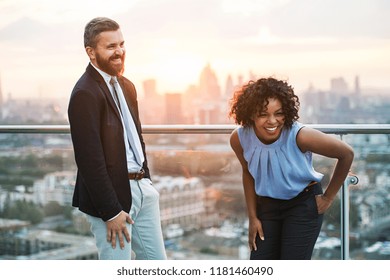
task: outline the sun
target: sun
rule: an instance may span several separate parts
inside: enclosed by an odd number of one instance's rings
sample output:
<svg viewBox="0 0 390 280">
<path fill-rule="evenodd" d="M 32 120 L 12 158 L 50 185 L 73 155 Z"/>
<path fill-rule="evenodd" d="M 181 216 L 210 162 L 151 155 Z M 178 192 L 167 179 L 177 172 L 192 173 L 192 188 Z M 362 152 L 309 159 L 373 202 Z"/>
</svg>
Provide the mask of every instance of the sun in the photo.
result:
<svg viewBox="0 0 390 280">
<path fill-rule="evenodd" d="M 140 66 L 135 71 L 139 79 L 147 80 L 148 79 L 152 79 L 156 80 L 158 93 L 162 94 L 169 93 L 184 93 L 187 89 L 189 85 L 199 84 L 200 73 L 207 63 L 205 59 L 198 53 L 191 51 L 189 47 L 175 39 L 169 39 L 165 38 L 154 42 L 149 45 L 148 49 L 145 49 L 142 58 L 137 58 L 142 62 L 136 65 Z M 130 69 L 135 65 L 130 62 L 129 67 Z"/>
<path fill-rule="evenodd" d="M 189 85 L 194 84 L 198 84 L 199 79 L 201 70 L 204 66 L 205 62 L 199 58 L 195 55 L 187 53 L 182 53 L 180 54 L 175 54 L 175 56 L 166 57 L 162 57 L 159 61 L 156 62 L 156 77 L 161 85 L 166 91 L 173 92 L 181 92 L 185 90 Z"/>
</svg>

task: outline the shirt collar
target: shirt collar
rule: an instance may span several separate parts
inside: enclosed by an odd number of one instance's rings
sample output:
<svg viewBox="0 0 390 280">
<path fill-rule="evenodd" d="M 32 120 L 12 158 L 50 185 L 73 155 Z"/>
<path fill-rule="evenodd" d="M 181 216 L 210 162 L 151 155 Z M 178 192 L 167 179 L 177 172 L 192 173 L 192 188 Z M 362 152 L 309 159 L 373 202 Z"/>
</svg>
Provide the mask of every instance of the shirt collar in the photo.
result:
<svg viewBox="0 0 390 280">
<path fill-rule="evenodd" d="M 103 71 L 98 68 L 92 63 L 90 61 L 90 63 L 100 74 L 103 78 L 107 84 L 110 84 L 111 77 L 112 78 L 116 81 L 117 81 L 117 77 L 116 76 L 112 76 Z"/>
</svg>

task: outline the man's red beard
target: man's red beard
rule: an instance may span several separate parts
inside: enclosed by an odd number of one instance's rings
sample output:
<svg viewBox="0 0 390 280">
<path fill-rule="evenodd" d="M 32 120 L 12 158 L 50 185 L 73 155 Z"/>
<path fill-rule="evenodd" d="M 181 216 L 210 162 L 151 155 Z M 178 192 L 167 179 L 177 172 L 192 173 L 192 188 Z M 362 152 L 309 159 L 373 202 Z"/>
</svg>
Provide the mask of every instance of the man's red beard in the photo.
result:
<svg viewBox="0 0 390 280">
<path fill-rule="evenodd" d="M 108 61 L 103 59 L 98 53 L 95 54 L 96 58 L 96 62 L 98 67 L 103 71 L 108 74 L 112 76 L 121 76 L 124 72 L 124 68 L 125 54 L 121 55 L 123 56 L 115 55 L 111 56 Z M 118 59 L 116 58 L 120 58 L 122 62 L 121 65 L 117 65 L 113 66 L 110 62 L 111 60 Z"/>
</svg>

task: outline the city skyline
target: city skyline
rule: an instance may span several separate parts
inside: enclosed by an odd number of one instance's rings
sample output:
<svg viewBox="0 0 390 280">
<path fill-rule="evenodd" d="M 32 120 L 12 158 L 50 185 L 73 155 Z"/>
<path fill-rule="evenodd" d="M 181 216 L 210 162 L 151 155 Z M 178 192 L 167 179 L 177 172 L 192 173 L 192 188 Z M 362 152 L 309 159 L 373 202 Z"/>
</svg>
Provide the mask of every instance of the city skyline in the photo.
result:
<svg viewBox="0 0 390 280">
<path fill-rule="evenodd" d="M 184 93 L 190 84 L 198 84 L 201 71 L 209 63 L 218 76 L 219 84 L 223 87 L 229 74 L 236 80 L 239 75 L 269 76 L 288 79 L 298 92 L 307 89 L 310 85 L 323 90 L 329 89 L 331 78 L 342 77 L 352 86 L 355 76 L 361 77 L 361 87 L 390 88 L 388 80 L 390 72 L 390 40 L 388 34 L 390 22 L 387 18 L 390 8 L 390 3 L 382 0 L 338 1 L 318 1 L 300 0 L 260 1 L 246 0 L 238 2 L 227 0 L 199 1 L 156 0 L 136 1 L 116 1 L 113 5 L 100 1 L 53 1 L 1 0 L 0 5 L 0 81 L 4 98 L 11 94 L 13 98 L 42 97 L 64 98 L 69 96 L 74 84 L 87 65 L 88 59 L 83 49 L 82 34 L 85 24 L 93 17 L 102 15 L 111 17 L 120 23 L 126 41 L 127 55 L 125 75 L 134 82 L 139 92 L 143 92 L 141 82 L 152 79 L 157 80 L 157 93 Z"/>
</svg>

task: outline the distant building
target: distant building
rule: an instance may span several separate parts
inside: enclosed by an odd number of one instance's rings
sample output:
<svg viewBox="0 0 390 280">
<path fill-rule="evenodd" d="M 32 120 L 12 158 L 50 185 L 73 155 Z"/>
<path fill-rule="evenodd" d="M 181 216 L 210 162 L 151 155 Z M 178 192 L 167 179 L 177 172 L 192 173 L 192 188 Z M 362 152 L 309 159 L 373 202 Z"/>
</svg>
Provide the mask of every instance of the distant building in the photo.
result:
<svg viewBox="0 0 390 280">
<path fill-rule="evenodd" d="M 18 235 L 22 233 L 30 226 L 30 222 L 13 219 L 4 219 L 0 218 L 0 259 L 8 259 L 13 258 L 19 254 L 25 253 L 25 249 L 19 248 L 16 235 Z"/>
<path fill-rule="evenodd" d="M 166 124 L 182 124 L 186 123 L 184 119 L 183 120 L 182 105 L 182 95 L 179 93 L 168 93 L 166 94 L 165 95 L 165 106 Z"/>
<path fill-rule="evenodd" d="M 355 86 L 354 93 L 356 96 L 360 96 L 361 94 L 360 81 L 359 76 L 356 76 L 355 79 Z"/>
<path fill-rule="evenodd" d="M 206 189 L 204 184 L 200 178 L 170 177 L 172 176 L 153 176 L 153 184 L 160 194 L 160 209 L 162 226 L 165 227 L 171 224 L 178 224 L 185 229 L 198 229 L 210 226 L 214 223 L 212 215 L 208 215 L 208 210 L 210 207 L 210 201 L 207 200 Z"/>
<path fill-rule="evenodd" d="M 360 80 L 356 75 L 354 82 L 354 90 L 349 92 L 348 86 L 343 77 L 331 79 L 331 89 L 327 91 L 316 90 L 311 86 L 301 97 L 302 104 L 300 113 L 303 122 L 310 123 L 343 123 L 347 124 L 352 123 L 363 123 L 367 124 L 374 123 L 389 123 L 390 121 L 388 112 L 390 104 L 390 99 L 388 93 L 384 90 L 375 94 L 365 91 L 365 95 L 361 93 Z"/>
<path fill-rule="evenodd" d="M 214 100 L 214 101 L 218 100 L 221 96 L 221 92 L 217 77 L 215 73 L 211 68 L 210 64 L 208 64 L 202 71 L 200 75 L 199 83 L 200 91 L 200 97 L 204 100 Z"/>
<path fill-rule="evenodd" d="M 13 191 L 8 191 L 0 187 L 0 211 L 2 211 L 5 204 L 7 200 L 11 201 L 18 201 L 25 200 L 23 201 L 33 202 L 35 201 L 34 194 L 26 191 L 26 187 L 21 185 L 17 186 L 15 186 L 15 190 Z"/>
<path fill-rule="evenodd" d="M 216 106 L 211 106 L 205 105 L 204 107 L 199 109 L 198 114 L 199 120 L 199 124 L 213 124 L 220 123 L 221 113 L 220 108 Z"/>
<path fill-rule="evenodd" d="M 234 92 L 234 85 L 233 80 L 231 76 L 232 75 L 228 75 L 227 80 L 226 78 L 225 89 L 225 94 L 224 94 L 226 99 L 228 99 L 232 97 Z"/>
<path fill-rule="evenodd" d="M 229 102 L 237 86 L 243 86 L 244 78 L 242 75 L 238 75 L 237 80 L 235 82 L 230 74 L 227 78 L 222 92 L 216 73 L 208 63 L 202 70 L 197 84 L 189 85 L 184 92 L 158 94 L 156 88 L 156 80 L 150 79 L 143 82 L 144 95 L 139 100 L 139 105 L 140 116 L 144 124 L 230 124 L 233 122 L 228 118 Z M 255 80 L 255 75 L 250 71 L 249 78 Z"/>
<path fill-rule="evenodd" d="M 339 93 L 344 94 L 348 93 L 348 86 L 344 78 L 340 77 L 336 78 L 331 79 L 331 87 L 330 91 L 335 93 Z"/>
<path fill-rule="evenodd" d="M 67 116 L 66 112 L 67 108 L 67 100 L 59 99 L 43 99 L 39 98 L 33 99 L 16 99 L 12 98 L 10 94 L 6 102 L 3 101 L 1 106 L 2 110 L 2 121 L 7 123 L 28 124 L 64 124 L 67 120 Z"/>
<path fill-rule="evenodd" d="M 151 79 L 143 81 L 144 98 L 150 100 L 156 97 L 157 96 L 156 85 L 156 80 L 152 79 Z"/>
<path fill-rule="evenodd" d="M 34 198 L 34 202 L 38 204 L 43 205 L 53 201 L 58 203 L 62 206 L 67 206 L 71 205 L 74 188 L 75 180 L 75 172 L 71 171 L 58 171 L 60 172 L 49 173 L 41 180 L 34 182 L 33 188 Z"/>
<path fill-rule="evenodd" d="M 182 97 L 183 104 L 183 114 L 185 118 L 188 122 L 190 124 L 199 124 L 198 109 L 202 104 L 201 99 L 199 96 L 199 86 L 197 85 L 191 85 L 189 86 L 188 86 Z"/>
<path fill-rule="evenodd" d="M 227 123 L 227 93 L 225 90 L 225 95 L 221 95 L 221 91 L 216 74 L 209 64 L 202 70 L 200 75 L 199 84 L 199 94 L 197 97 L 197 102 L 194 104 L 197 104 L 197 119 L 199 124 L 216 124 Z M 234 86 L 231 78 L 227 80 L 227 87 Z M 232 90 L 232 87 L 226 90 Z"/>
<path fill-rule="evenodd" d="M 139 106 L 138 107 L 142 121 L 143 124 L 165 124 L 164 111 L 165 111 L 163 95 L 158 94 L 156 85 L 157 83 L 155 79 L 150 79 L 143 82 L 143 87 L 144 93 L 143 98 L 138 99 Z"/>
<path fill-rule="evenodd" d="M 69 234 L 61 233 L 45 230 L 30 230 L 28 223 L 21 221 L 0 219 L 0 259 L 6 260 L 21 259 L 50 260 L 77 260 L 98 259 L 98 254 L 97 249 L 93 238 L 91 237 Z"/>
</svg>

